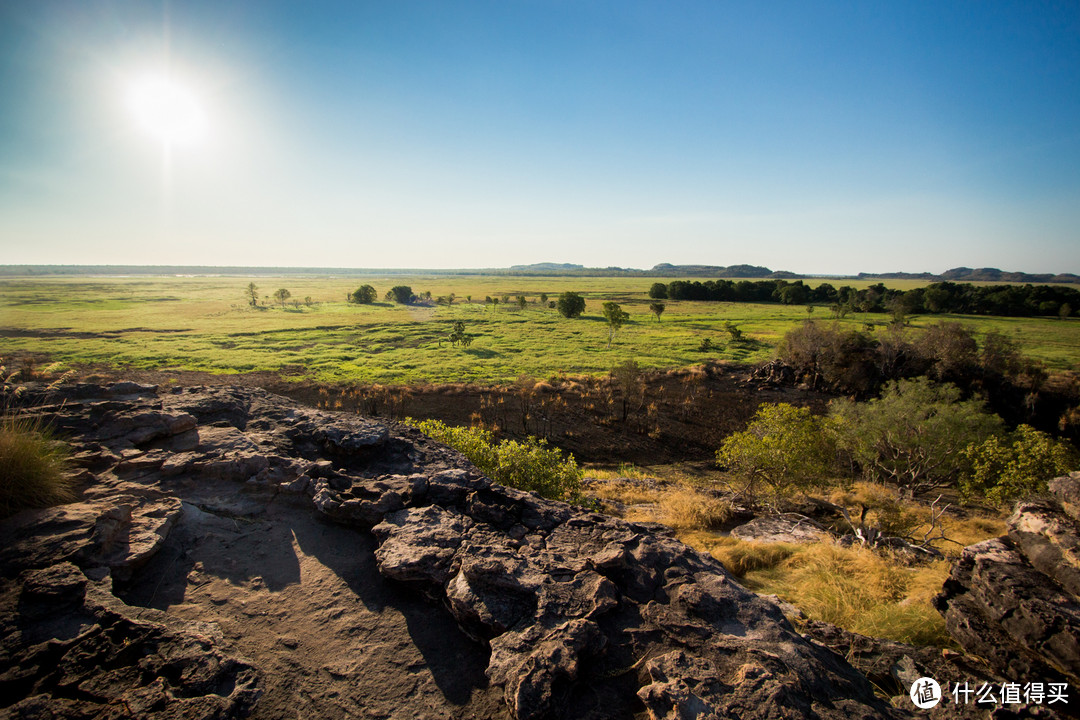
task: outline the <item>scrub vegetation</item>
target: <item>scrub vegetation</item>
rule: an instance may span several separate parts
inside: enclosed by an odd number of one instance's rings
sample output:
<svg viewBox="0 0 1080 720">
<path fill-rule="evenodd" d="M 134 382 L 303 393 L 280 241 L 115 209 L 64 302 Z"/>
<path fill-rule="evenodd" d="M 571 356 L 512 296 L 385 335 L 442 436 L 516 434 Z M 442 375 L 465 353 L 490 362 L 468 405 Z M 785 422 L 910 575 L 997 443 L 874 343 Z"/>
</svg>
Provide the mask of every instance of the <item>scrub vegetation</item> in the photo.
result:
<svg viewBox="0 0 1080 720">
<path fill-rule="evenodd" d="M 487 476 L 548 497 L 598 505 L 634 521 L 662 521 L 684 541 L 714 555 L 751 589 L 777 594 L 813 619 L 827 620 L 853 631 L 914 643 L 949 644 L 940 616 L 929 604 L 962 546 L 1002 533 L 1009 503 L 1043 492 L 1049 479 L 1080 464 L 1070 439 L 1080 432 L 1079 321 L 1032 290 L 966 290 L 964 286 L 891 280 L 889 289 L 867 280 L 843 296 L 811 283 L 773 283 L 774 298 L 727 300 L 696 296 L 698 283 L 656 283 L 652 278 L 464 276 L 363 278 L 9 278 L 0 280 L 0 333 L 9 352 L 109 368 L 199 370 L 214 373 L 274 372 L 279 379 L 317 383 L 320 405 L 404 417 L 426 397 L 427 387 L 460 410 L 471 395 L 479 396 L 476 411 L 453 424 L 434 419 L 409 421 L 431 437 L 459 449 Z M 703 440 L 714 462 L 708 465 L 584 470 L 558 447 L 598 435 L 588 433 L 593 426 L 615 442 L 604 447 L 681 447 L 683 452 Z M 815 512 L 814 518 L 848 543 L 795 544 L 738 541 L 726 532 L 752 515 L 777 511 Z M 2 438 L 5 468 L 44 467 L 23 472 L 26 477 L 63 477 L 63 452 L 44 429 L 5 419 Z M 947 314 L 974 302 L 1015 301 L 1014 316 Z M 762 362 L 751 387 L 724 368 Z M 53 501 L 65 497 L 63 484 L 54 484 L 53 500 L 3 500 L 3 508 Z M 919 552 L 903 555 L 885 540 L 900 539 Z M 32 479 L 21 486 L 50 487 L 50 481 Z"/>
</svg>

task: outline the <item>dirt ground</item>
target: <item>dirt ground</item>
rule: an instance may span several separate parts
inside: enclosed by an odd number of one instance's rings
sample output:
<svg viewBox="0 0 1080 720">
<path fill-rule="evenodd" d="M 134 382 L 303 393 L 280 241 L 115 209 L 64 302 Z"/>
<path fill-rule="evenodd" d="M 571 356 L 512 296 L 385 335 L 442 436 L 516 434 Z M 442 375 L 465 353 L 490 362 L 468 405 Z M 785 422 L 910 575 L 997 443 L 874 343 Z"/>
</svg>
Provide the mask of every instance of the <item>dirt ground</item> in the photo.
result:
<svg viewBox="0 0 1080 720">
<path fill-rule="evenodd" d="M 263 693 L 251 719 L 297 717 L 439 720 L 508 717 L 499 688 L 489 689 L 484 671 L 489 659 L 487 649 L 465 637 L 445 609 L 382 579 L 374 560 L 375 541 L 369 534 L 316 520 L 307 509 L 291 507 L 278 498 L 257 518 L 232 517 L 186 504 L 183 517 L 153 561 L 119 597 L 131 605 L 156 608 L 185 619 L 213 623 L 220 628 L 228 651 L 249 659 L 263 670 Z"/>
</svg>

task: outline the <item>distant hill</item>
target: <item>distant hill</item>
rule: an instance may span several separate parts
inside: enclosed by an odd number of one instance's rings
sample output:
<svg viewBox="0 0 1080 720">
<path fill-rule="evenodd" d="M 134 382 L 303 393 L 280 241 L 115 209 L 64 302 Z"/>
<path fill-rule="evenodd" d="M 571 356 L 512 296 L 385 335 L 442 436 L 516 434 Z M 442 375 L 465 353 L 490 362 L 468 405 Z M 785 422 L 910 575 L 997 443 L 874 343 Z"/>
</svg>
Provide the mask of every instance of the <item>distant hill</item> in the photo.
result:
<svg viewBox="0 0 1080 720">
<path fill-rule="evenodd" d="M 940 274 L 895 272 L 879 273 L 862 273 L 852 276 L 808 276 L 785 271 L 775 271 L 763 266 L 740 264 L 730 266 L 658 264 L 649 269 L 626 268 L 613 266 L 602 268 L 570 263 L 543 262 L 506 268 L 472 268 L 444 269 L 398 268 L 260 267 L 230 266 L 137 265 L 0 265 L 0 277 L 25 276 L 210 275 L 272 277 L 448 276 L 459 275 L 504 276 L 631 277 L 685 278 L 717 279 L 748 278 L 793 280 L 810 278 L 876 280 L 917 280 L 927 282 L 999 282 L 1039 284 L 1056 283 L 1080 285 L 1080 275 L 1071 273 L 1041 274 L 1002 271 L 996 268 L 954 268 Z"/>
<path fill-rule="evenodd" d="M 706 265 L 674 265 L 666 263 L 661 263 L 652 268 L 652 274 L 667 277 L 685 277 L 748 278 L 759 277 L 764 278 L 773 275 L 773 271 L 766 267 L 749 265 L 718 266 Z M 784 274 L 793 277 L 800 277 L 790 273 Z"/>
<path fill-rule="evenodd" d="M 512 272 L 533 272 L 552 271 L 556 272 L 567 271 L 576 271 L 585 269 L 583 265 L 567 263 L 561 263 L 543 262 L 526 265 L 513 265 L 508 269 Z"/>
<path fill-rule="evenodd" d="M 1051 283 L 1080 284 L 1080 275 L 1070 273 L 1050 274 L 1036 274 L 1005 271 L 995 268 L 979 268 L 957 267 L 939 274 L 925 273 L 859 273 L 857 277 L 861 279 L 909 279 L 929 281 L 972 282 L 997 282 L 1042 284 Z"/>
</svg>

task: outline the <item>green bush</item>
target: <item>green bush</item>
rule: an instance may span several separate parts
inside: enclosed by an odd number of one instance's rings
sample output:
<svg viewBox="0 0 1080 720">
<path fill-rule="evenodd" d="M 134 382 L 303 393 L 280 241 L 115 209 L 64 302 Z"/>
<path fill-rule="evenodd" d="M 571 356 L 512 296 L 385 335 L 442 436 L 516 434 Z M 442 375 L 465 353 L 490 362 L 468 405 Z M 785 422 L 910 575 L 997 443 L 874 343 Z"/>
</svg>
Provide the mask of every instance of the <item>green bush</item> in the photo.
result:
<svg viewBox="0 0 1080 720">
<path fill-rule="evenodd" d="M 565 292 L 559 295 L 556 305 L 560 314 L 567 318 L 575 318 L 580 316 L 584 311 L 586 307 L 586 303 L 583 297 L 574 292 Z"/>
<path fill-rule="evenodd" d="M 377 292 L 374 287 L 368 284 L 364 284 L 349 295 L 349 302 L 360 304 L 371 304 L 375 302 L 377 298 Z"/>
<path fill-rule="evenodd" d="M 0 418 L 0 517 L 5 517 L 23 509 L 49 506 L 71 501 L 75 497 L 67 474 L 68 456 L 66 446 L 56 440 L 49 431 L 37 423 L 10 416 Z"/>
<path fill-rule="evenodd" d="M 994 435 L 982 442 L 969 444 L 964 453 L 971 466 L 961 481 L 961 492 L 968 498 L 982 497 L 998 505 L 1046 491 L 1048 481 L 1057 476 L 1065 474 L 1077 466 L 1077 454 L 1073 448 L 1023 423 L 1007 436 Z"/>
<path fill-rule="evenodd" d="M 739 492 L 753 499 L 759 494 L 759 486 L 764 485 L 774 499 L 796 491 L 803 491 L 824 484 L 835 475 L 835 447 L 824 419 L 813 415 L 809 409 L 784 403 L 775 404 L 763 403 L 745 430 L 728 436 L 716 454 L 717 462 L 728 469 L 734 476 L 744 483 L 744 488 Z"/>
<path fill-rule="evenodd" d="M 578 500 L 583 474 L 571 454 L 565 458 L 558 448 L 548 447 L 546 441 L 530 436 L 523 442 L 511 440 L 495 441 L 493 433 L 481 428 L 453 427 L 437 420 L 416 421 L 410 418 L 405 421 L 433 439 L 456 449 L 466 456 L 483 473 L 496 482 L 527 491 L 533 491 L 547 498 L 571 501 Z"/>
<path fill-rule="evenodd" d="M 979 443 L 1004 429 L 1001 419 L 985 410 L 984 404 L 978 400 L 962 400 L 960 390 L 952 384 L 934 384 L 925 377 L 888 383 L 880 398 L 861 403 L 845 400 L 833 402 L 830 412 L 839 435 L 841 446 L 852 454 L 870 479 L 892 484 L 908 495 L 918 495 L 940 485 L 956 483 L 967 464 L 962 451 L 972 443 Z"/>
</svg>

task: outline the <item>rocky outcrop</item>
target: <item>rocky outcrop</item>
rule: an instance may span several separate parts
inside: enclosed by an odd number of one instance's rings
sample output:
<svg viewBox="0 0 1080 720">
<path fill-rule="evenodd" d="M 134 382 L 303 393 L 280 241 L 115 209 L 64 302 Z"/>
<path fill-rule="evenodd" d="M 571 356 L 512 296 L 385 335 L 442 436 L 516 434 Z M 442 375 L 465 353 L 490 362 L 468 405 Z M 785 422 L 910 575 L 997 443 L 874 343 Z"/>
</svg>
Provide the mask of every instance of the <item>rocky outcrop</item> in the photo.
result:
<svg viewBox="0 0 1080 720">
<path fill-rule="evenodd" d="M 646 526 L 609 518 L 492 483 L 456 453 L 407 428 L 301 407 L 262 391 L 219 387 L 166 390 L 125 384 L 67 388 L 62 398 L 28 395 L 37 414 L 71 439 L 84 484 L 81 502 L 13 516 L 0 524 L 0 570 L 4 618 L 0 678 L 8 713 L 16 717 L 343 717 L 625 718 L 878 718 L 904 715 L 875 697 L 871 685 L 836 653 L 797 634 L 775 605 L 739 587 L 719 563 Z"/>
<path fill-rule="evenodd" d="M 732 529 L 730 535 L 741 540 L 770 543 L 781 542 L 797 544 L 806 543 L 813 543 L 832 538 L 828 530 L 809 517 L 796 513 L 785 513 L 772 515 L 762 515 Z"/>
<path fill-rule="evenodd" d="M 996 673 L 1017 682 L 1066 682 L 1074 691 L 1080 684 L 1080 512 L 1076 501 L 1080 496 L 1080 472 L 1050 482 L 1050 497 L 1018 504 L 1008 521 L 1008 535 L 967 547 L 934 604 L 945 617 L 949 632 L 967 651 L 986 660 Z M 1075 694 L 1069 700 L 1074 707 L 1080 699 Z"/>
</svg>

